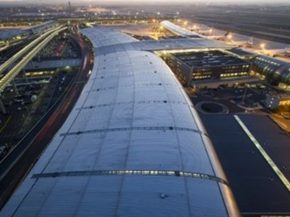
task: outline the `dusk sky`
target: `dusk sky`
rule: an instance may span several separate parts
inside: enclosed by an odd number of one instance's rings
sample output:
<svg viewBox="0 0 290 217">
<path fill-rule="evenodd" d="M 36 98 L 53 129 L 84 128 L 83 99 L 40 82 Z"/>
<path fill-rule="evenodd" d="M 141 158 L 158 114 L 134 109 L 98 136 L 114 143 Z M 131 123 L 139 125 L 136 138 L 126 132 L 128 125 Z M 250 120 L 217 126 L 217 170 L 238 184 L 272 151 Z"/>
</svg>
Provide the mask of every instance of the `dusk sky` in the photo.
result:
<svg viewBox="0 0 290 217">
<path fill-rule="evenodd" d="M 290 0 L 276 0 L 273 2 L 273 0 L 242 0 L 244 1 L 238 0 L 136 0 L 132 1 L 120 0 L 106 0 L 108 1 L 100 0 L 71 0 L 69 1 L 79 3 L 83 2 L 88 3 L 86 2 L 106 3 L 112 2 L 117 3 L 125 3 L 123 2 L 130 3 L 139 3 L 137 2 L 144 3 L 142 2 L 149 3 L 168 3 L 172 2 L 177 3 L 207 3 L 205 4 L 212 3 L 224 3 L 222 2 L 228 3 L 279 3 L 289 3 L 290 5 Z M 36 2 L 34 3 L 41 2 L 47 2 L 45 3 L 52 2 L 67 2 L 67 0 L 17 0 L 0 0 L 0 2 L 23 2 L 21 3 L 28 2 Z"/>
</svg>

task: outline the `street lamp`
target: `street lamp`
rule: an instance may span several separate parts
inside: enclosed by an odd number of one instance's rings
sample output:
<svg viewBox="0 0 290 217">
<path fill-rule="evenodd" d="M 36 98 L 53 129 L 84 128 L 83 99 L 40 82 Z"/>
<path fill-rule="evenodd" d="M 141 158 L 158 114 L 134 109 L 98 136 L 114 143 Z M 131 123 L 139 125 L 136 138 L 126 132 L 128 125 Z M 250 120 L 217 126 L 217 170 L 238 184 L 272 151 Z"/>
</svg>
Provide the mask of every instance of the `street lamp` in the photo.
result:
<svg viewBox="0 0 290 217">
<path fill-rule="evenodd" d="M 260 46 L 261 50 L 265 50 L 266 46 L 266 44 L 265 43 L 261 43 Z"/>
<path fill-rule="evenodd" d="M 209 30 L 209 31 L 210 36 L 213 32 L 213 29 L 211 27 Z"/>
<path fill-rule="evenodd" d="M 228 41 L 229 40 L 232 40 L 233 37 L 231 33 L 230 32 L 227 36 Z"/>
</svg>

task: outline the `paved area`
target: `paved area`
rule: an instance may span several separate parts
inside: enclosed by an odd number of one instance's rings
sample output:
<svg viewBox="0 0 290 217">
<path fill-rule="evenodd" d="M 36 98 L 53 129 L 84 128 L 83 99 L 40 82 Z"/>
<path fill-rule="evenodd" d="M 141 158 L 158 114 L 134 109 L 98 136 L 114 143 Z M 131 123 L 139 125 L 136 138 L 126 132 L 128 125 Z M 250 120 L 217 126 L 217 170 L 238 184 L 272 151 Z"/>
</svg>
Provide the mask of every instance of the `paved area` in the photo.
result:
<svg viewBox="0 0 290 217">
<path fill-rule="evenodd" d="M 290 160 L 289 156 L 290 150 L 290 135 L 285 132 L 281 129 L 280 129 L 278 125 L 273 122 L 270 117 L 266 116 L 256 115 L 239 115 L 239 116 L 254 136 L 263 147 L 286 177 L 290 180 Z"/>
<path fill-rule="evenodd" d="M 267 163 L 262 156 L 231 114 L 213 114 L 209 115 L 201 115 L 202 119 L 216 150 L 231 186 L 241 212 L 248 215 L 255 213 L 264 214 L 271 213 L 282 214 L 286 214 L 290 215 L 290 195 L 288 191 Z M 264 116 L 252 115 L 247 116 L 240 116 L 259 141 L 263 144 L 263 139 L 267 140 L 271 145 L 274 139 L 276 141 L 285 138 L 278 143 L 279 148 L 269 145 L 264 145 L 265 150 L 273 150 L 269 154 L 276 160 L 275 154 L 281 155 L 281 162 L 288 162 L 286 153 L 290 153 L 286 146 L 287 138 L 276 125 L 271 124 L 271 120 Z"/>
<path fill-rule="evenodd" d="M 271 90 L 265 86 L 261 84 L 254 84 L 249 86 L 227 87 L 222 87 L 214 89 L 205 89 L 201 90 L 194 94 L 191 94 L 191 98 L 194 104 L 198 104 L 200 102 L 207 101 L 211 101 L 223 104 L 228 108 L 230 113 L 237 113 L 244 112 L 247 110 L 251 110 L 256 111 L 263 110 L 262 105 L 266 97 L 265 95 Z"/>
<path fill-rule="evenodd" d="M 276 124 L 278 124 L 280 128 L 284 130 L 290 134 L 290 121 L 288 117 L 286 118 L 285 119 L 282 115 L 278 114 L 274 114 L 272 115 L 271 116 L 272 120 L 276 122 Z"/>
</svg>

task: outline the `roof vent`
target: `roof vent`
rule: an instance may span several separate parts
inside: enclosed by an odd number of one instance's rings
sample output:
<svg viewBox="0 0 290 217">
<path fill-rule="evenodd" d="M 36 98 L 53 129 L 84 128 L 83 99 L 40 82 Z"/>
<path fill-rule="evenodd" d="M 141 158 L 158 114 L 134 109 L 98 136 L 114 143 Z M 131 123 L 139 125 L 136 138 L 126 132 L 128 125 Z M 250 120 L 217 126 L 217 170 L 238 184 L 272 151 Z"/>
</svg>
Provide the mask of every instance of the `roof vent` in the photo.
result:
<svg viewBox="0 0 290 217">
<path fill-rule="evenodd" d="M 161 193 L 160 192 L 160 197 L 161 199 L 165 199 L 169 196 L 167 194 Z"/>
</svg>

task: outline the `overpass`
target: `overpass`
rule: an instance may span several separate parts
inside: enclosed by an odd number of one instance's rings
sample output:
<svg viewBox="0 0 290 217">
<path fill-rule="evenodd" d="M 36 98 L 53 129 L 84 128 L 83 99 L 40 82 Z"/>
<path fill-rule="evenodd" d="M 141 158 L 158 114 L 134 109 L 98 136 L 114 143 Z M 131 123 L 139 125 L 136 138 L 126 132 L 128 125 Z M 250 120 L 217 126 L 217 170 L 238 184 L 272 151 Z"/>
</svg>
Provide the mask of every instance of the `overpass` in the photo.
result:
<svg viewBox="0 0 290 217">
<path fill-rule="evenodd" d="M 4 73 L 6 69 L 22 57 L 26 54 L 34 47 L 51 34 L 56 31 L 57 31 L 63 27 L 59 26 L 58 27 L 51 29 L 38 37 L 38 38 L 34 40 L 15 54 L 0 66 L 0 75 Z"/>
<path fill-rule="evenodd" d="M 16 54 L 13 56 L 3 64 L 1 65 L 0 69 L 0 73 L 1 75 L 4 71 L 6 69 L 22 57 L 23 57 L 12 69 L 1 78 L 0 83 L 0 93 L 1 91 L 2 93 L 5 88 L 19 73 L 28 63 L 38 52 L 42 49 L 60 32 L 68 28 L 66 27 L 60 26 L 56 28 L 48 31 L 32 42 Z"/>
</svg>

